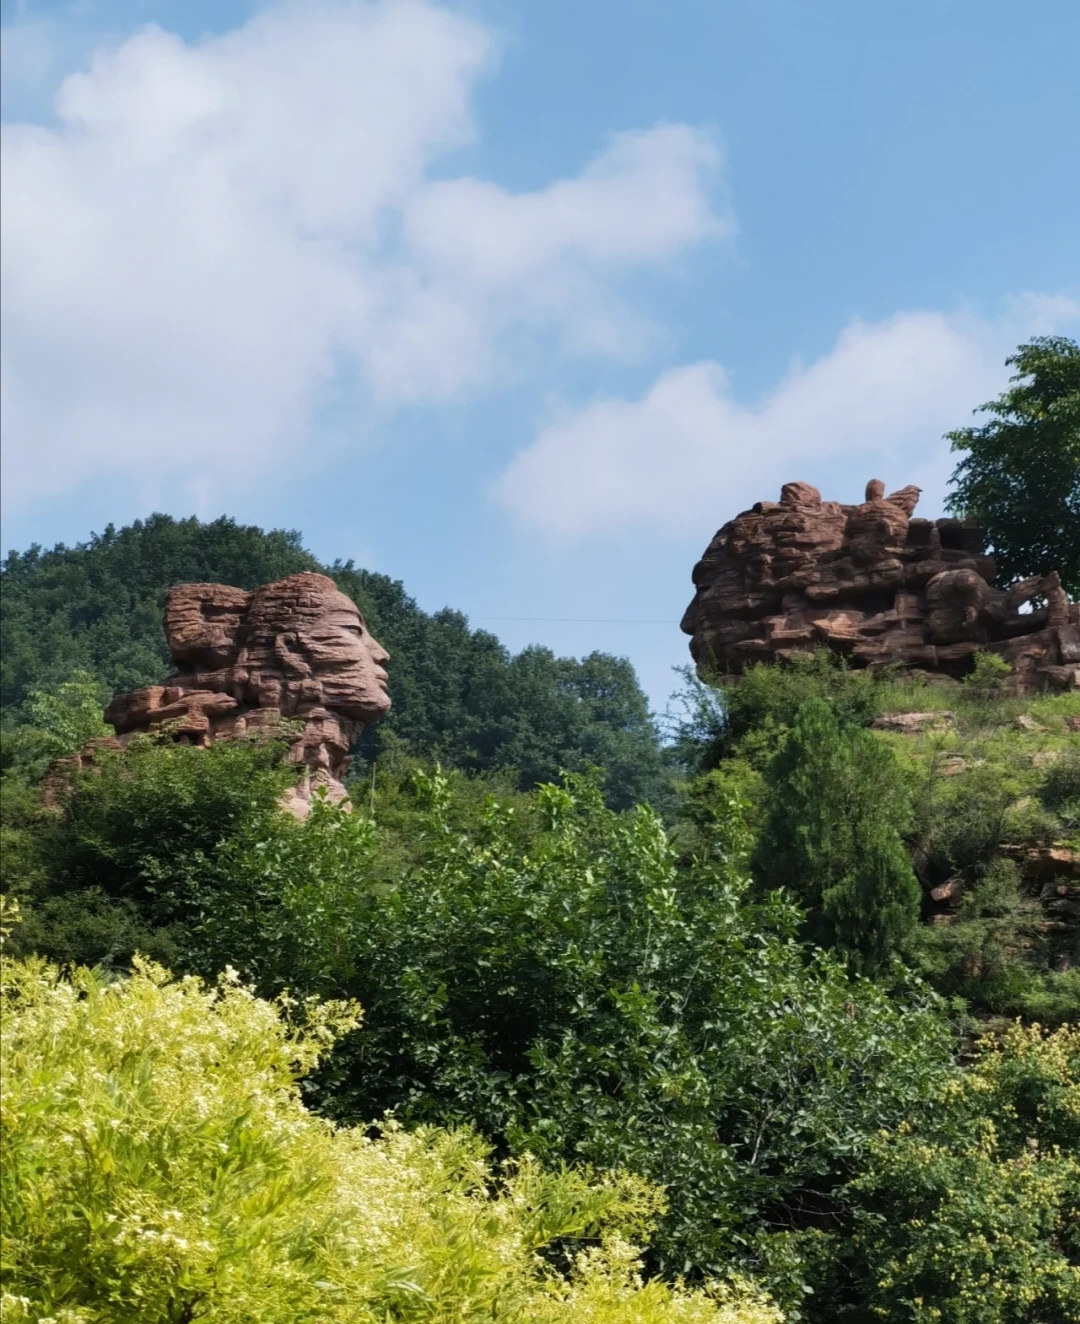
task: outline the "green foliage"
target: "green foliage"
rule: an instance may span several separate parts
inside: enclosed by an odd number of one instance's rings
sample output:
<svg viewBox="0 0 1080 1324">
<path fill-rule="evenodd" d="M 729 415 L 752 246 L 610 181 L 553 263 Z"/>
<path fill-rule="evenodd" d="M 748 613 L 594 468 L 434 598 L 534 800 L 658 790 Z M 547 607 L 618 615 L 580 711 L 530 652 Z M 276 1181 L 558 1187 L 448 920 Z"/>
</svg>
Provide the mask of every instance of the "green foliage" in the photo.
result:
<svg viewBox="0 0 1080 1324">
<path fill-rule="evenodd" d="M 1080 1016 L 1080 982 L 1075 971 L 1057 968 L 1075 963 L 1075 935 L 1045 923 L 1057 917 L 1039 901 L 1040 890 L 1053 900 L 1055 885 L 1044 877 L 1026 881 L 1017 868 L 1027 851 L 1049 844 L 1076 845 L 1080 808 L 1076 798 L 1077 753 L 1066 719 L 1080 713 L 1080 697 L 1073 695 L 1051 695 L 1022 701 L 1030 727 L 1017 727 L 1014 700 L 979 699 L 972 707 L 955 703 L 960 729 L 882 737 L 901 762 L 913 790 L 916 817 L 910 840 L 926 888 L 946 886 L 953 896 L 951 917 L 922 931 L 918 957 L 920 968 L 942 991 L 964 997 L 975 1011 L 1027 1016 L 1055 1022 Z"/>
<path fill-rule="evenodd" d="M 740 816 L 713 813 L 700 859 L 681 858 L 650 810 L 615 815 L 588 778 L 526 796 L 452 774 L 424 775 L 411 760 L 356 787 L 352 813 L 319 802 L 302 825 L 273 807 L 281 783 L 263 748 L 223 744 L 204 751 L 139 742 L 129 754 L 76 781 L 65 817 L 49 816 L 42 854 L 53 863 L 23 895 L 27 921 L 15 935 L 16 951 L 45 950 L 59 959 L 131 964 L 131 948 L 152 942 L 187 969 L 210 974 L 231 964 L 267 994 L 293 991 L 360 998 L 366 1018 L 304 1085 L 308 1099 L 329 1115 L 356 1122 L 393 1110 L 408 1123 L 474 1124 L 507 1154 L 537 1153 L 549 1167 L 566 1161 L 629 1169 L 669 1187 L 669 1202 L 649 1260 L 666 1271 L 724 1272 L 735 1260 L 762 1271 L 787 1300 L 800 1299 L 801 1260 L 781 1256 L 783 1229 L 837 1214 L 833 1194 L 878 1126 L 898 1124 L 948 1066 L 949 1030 L 920 998 L 897 1001 L 823 957 L 808 961 L 793 935 L 799 916 L 776 897 L 757 907 L 746 902 Z"/>
<path fill-rule="evenodd" d="M 918 676 L 850 672 L 824 654 L 783 665 L 754 667 L 744 676 L 691 686 L 682 696 L 687 713 L 676 732 L 686 743 L 680 756 L 685 766 L 709 768 L 690 782 L 674 830 L 682 850 L 705 850 L 710 824 L 732 795 L 741 801 L 747 823 L 759 839 L 768 818 L 783 804 L 763 774 L 789 732 L 799 705 L 809 697 L 824 701 L 843 725 L 866 725 L 878 712 L 942 712 L 943 723 L 904 733 L 872 731 L 873 738 L 892 751 L 905 783 L 896 804 L 911 801 L 915 811 L 902 832 L 929 911 L 938 919 L 920 929 L 909 955 L 942 992 L 965 999 L 974 1013 L 1018 1014 L 1054 1023 L 1080 1016 L 1080 977 L 1075 968 L 1075 931 L 1054 922 L 1069 902 L 1056 903 L 1053 880 L 1021 878 L 1014 865 L 1026 852 L 1052 843 L 1080 850 L 1080 757 L 1069 721 L 1080 715 L 1080 696 L 1073 694 L 1012 695 L 1002 692 L 1002 662 L 993 654 L 977 655 L 973 674 L 962 683 L 929 684 Z M 807 813 L 819 815 L 818 833 L 825 833 L 833 816 L 827 799 L 807 785 Z M 735 728 L 725 724 L 729 695 L 738 711 Z M 952 896 L 948 916 L 930 892 Z M 773 877 L 761 865 L 758 879 L 768 887 Z M 812 909 L 815 897 L 799 894 Z"/>
<path fill-rule="evenodd" d="M 1080 833 L 1080 749 L 1073 747 L 1064 751 L 1048 765 L 1037 792 L 1041 804 L 1056 816 L 1058 822 L 1066 832 L 1074 834 Z"/>
<path fill-rule="evenodd" d="M 113 526 L 70 549 L 61 543 L 49 551 L 34 545 L 25 553 L 10 551 L 3 563 L 2 649 L 0 655 L 0 702 L 5 710 L 21 703 L 31 688 L 44 688 L 67 680 L 77 668 L 91 673 L 109 694 L 158 681 L 171 667 L 160 622 L 165 590 L 173 584 L 200 580 L 223 581 L 244 589 L 303 570 L 319 570 L 316 560 L 300 546 L 300 534 L 241 526 L 226 517 L 210 523 L 154 515 L 117 531 Z"/>
<path fill-rule="evenodd" d="M 791 932 L 798 918 L 777 900 L 758 908 L 747 904 L 736 818 L 706 859 L 682 871 L 658 819 L 644 808 L 621 818 L 604 807 L 595 786 L 581 780 L 537 792 L 534 825 L 523 832 L 515 807 L 492 799 L 478 825 L 455 831 L 448 783 L 437 776 L 413 779 L 415 794 L 427 797 L 422 848 L 393 886 L 355 887 L 355 915 L 337 914 L 332 923 L 352 954 L 353 971 L 343 986 L 368 1009 L 364 1022 L 308 1085 L 309 1097 L 333 1115 L 356 1121 L 392 1107 L 404 1121 L 475 1124 L 508 1152 L 631 1170 L 668 1185 L 670 1207 L 654 1239 L 653 1264 L 668 1271 L 718 1272 L 739 1254 L 754 1268 L 767 1261 L 770 1236 L 824 1203 L 873 1129 L 919 1105 L 931 1077 L 948 1068 L 949 1031 L 926 1007 L 894 1000 L 822 957 L 808 965 Z M 277 930 L 262 929 L 257 906 L 238 947 L 256 954 L 264 977 Z M 778 1290 L 798 1299 L 798 1269 L 776 1270 Z M 333 832 L 330 810 L 309 820 L 299 834 Z M 277 868 L 279 876 L 302 875 L 302 869 Z"/>
<path fill-rule="evenodd" d="M 1059 571 L 1066 589 L 1075 597 L 1080 595 L 1080 345 L 1064 337 L 1039 337 L 1021 346 L 1006 362 L 1017 368 L 1012 387 L 980 410 L 994 416 L 984 426 L 959 429 L 947 434 L 954 451 L 965 452 L 951 478 L 953 489 L 947 503 L 951 510 L 973 517 L 987 531 L 1003 584 L 1031 575 Z"/>
<path fill-rule="evenodd" d="M 1022 949 L 1038 949 L 1042 912 L 1037 900 L 1023 893 L 1015 861 L 998 858 L 963 892 L 952 922 L 927 925 L 920 935 L 920 967 L 941 992 L 958 997 L 994 1013 L 1010 1013 L 1021 1007 L 1032 991 L 1032 972 L 1020 954 Z"/>
<path fill-rule="evenodd" d="M 8 774 L 2 799 L 4 843 L 14 848 L 0 860 L 4 886 L 23 901 L 26 923 L 13 939 L 17 950 L 35 950 L 55 960 L 126 965 L 136 950 L 177 961 L 198 921 L 206 896 L 217 891 L 226 855 L 266 825 L 285 818 L 276 808 L 277 795 L 295 778 L 295 770 L 281 765 L 282 746 L 275 741 L 223 742 L 205 750 L 142 738 L 132 742 L 123 753 L 102 753 L 95 768 L 77 773 L 59 792 L 63 813 L 42 808 L 40 792 Z"/>
<path fill-rule="evenodd" d="M 630 662 L 597 651 L 582 659 L 558 658 L 548 649 L 534 646 L 512 656 L 492 633 L 470 629 L 465 616 L 452 610 L 424 613 L 396 580 L 356 568 L 350 560 L 323 567 L 302 547 L 299 533 L 244 527 L 227 518 L 208 523 L 156 515 L 118 531 L 111 526 L 82 545 L 10 553 L 4 562 L 0 698 L 6 727 L 36 726 L 25 699 L 32 688 L 50 693 L 80 677 L 92 676 L 106 695 L 160 680 L 170 668 L 160 619 L 166 590 L 178 582 L 211 579 L 247 589 L 301 570 L 325 571 L 358 603 L 373 633 L 390 651 L 393 709 L 387 721 L 365 732 L 360 752 L 369 764 L 399 742 L 415 755 L 474 772 L 513 771 L 521 788 L 557 778 L 562 770 L 606 769 L 608 802 L 621 809 L 645 799 L 666 805 L 671 795 L 666 762 L 648 706 Z M 14 736 L 27 751 L 37 737 Z M 48 761 L 43 747 L 36 766 L 41 772 Z"/>
<path fill-rule="evenodd" d="M 633 1178 L 541 1170 L 534 1160 L 492 1170 L 482 1144 L 468 1132 L 337 1129 L 304 1108 L 295 1082 L 358 1017 L 350 1004 L 263 1003 L 227 975 L 210 990 L 192 978 L 172 983 L 162 969 L 141 962 L 127 980 L 110 983 L 82 969 L 67 980 L 37 961 L 5 964 L 0 1285 L 4 1319 L 15 1324 L 48 1318 L 73 1324 L 137 1319 L 142 1324 L 175 1324 L 200 1318 L 212 1324 L 458 1324 L 466 1320 L 548 1324 L 780 1324 L 776 1310 L 737 1284 L 708 1294 L 639 1281 L 636 1252 L 626 1239 L 646 1232 L 661 1202 L 657 1193 Z M 564 1273 L 550 1267 L 550 1252 L 577 1248 Z"/>
<path fill-rule="evenodd" d="M 990 701 L 1002 697 L 1005 692 L 1007 679 L 1011 673 L 1011 667 L 1005 659 L 996 654 L 979 650 L 975 656 L 971 672 L 965 677 L 964 684 L 968 693 L 979 699 Z"/>
<path fill-rule="evenodd" d="M 890 750 L 867 731 L 841 724 L 827 701 L 813 697 L 799 706 L 792 725 L 767 769 L 768 808 L 755 856 L 755 873 L 761 887 L 787 887 L 807 909 L 807 931 L 815 941 L 845 953 L 858 967 L 870 972 L 879 971 L 909 946 L 919 917 L 920 891 L 900 835 L 910 823 L 910 803 L 905 784 Z"/>
<path fill-rule="evenodd" d="M 686 684 L 682 697 L 685 715 L 676 725 L 676 743 L 685 744 L 685 763 L 707 769 L 735 753 L 761 767 L 768 762 L 781 735 L 792 726 L 800 706 L 812 697 L 826 701 L 843 724 L 867 725 L 883 708 L 895 677 L 890 670 L 850 669 L 843 658 L 825 649 L 796 656 L 784 664 L 755 664 L 739 676 L 715 677 L 707 684 L 684 672 Z"/>
<path fill-rule="evenodd" d="M 851 1194 L 867 1205 L 858 1211 L 850 1249 L 860 1283 L 861 1319 L 868 1306 L 874 1318 L 925 1324 L 1028 1324 L 1080 1318 L 1080 1034 L 1074 1026 L 1048 1034 L 1038 1028 L 1013 1028 L 999 1045 L 988 1044 L 971 1072 L 947 1085 L 929 1118 L 915 1119 L 875 1142 L 866 1171 L 852 1184 Z"/>
<path fill-rule="evenodd" d="M 394 1145 L 416 1146 L 395 1190 L 409 1188 L 428 1223 L 392 1214 L 412 1249 L 410 1280 L 434 1296 L 432 1262 L 511 1281 L 456 1231 L 457 1205 L 425 1176 L 444 1142 L 423 1128 L 475 1126 L 535 1184 L 587 1163 L 606 1192 L 624 1170 L 667 1188 L 645 1263 L 660 1275 L 752 1273 L 796 1320 L 917 1317 L 905 1303 L 920 1291 L 894 1269 L 929 1257 L 932 1239 L 917 1226 L 947 1170 L 950 1188 L 1016 1212 L 1013 1242 L 987 1236 L 979 1271 L 1026 1283 L 1026 1264 L 1050 1263 L 1061 1281 L 1057 1176 L 1042 1182 L 1029 1201 L 1008 1184 L 1013 1168 L 995 1156 L 975 1162 L 977 1093 L 968 1091 L 952 1061 L 953 1032 L 930 995 L 914 987 L 885 990 L 794 940 L 801 917 L 776 893 L 756 903 L 748 895 L 740 808 L 716 797 L 752 785 L 751 765 L 703 800 L 695 851 L 671 839 L 648 809 L 614 814 L 594 779 L 524 795 L 497 781 L 425 772 L 401 750 L 355 787 L 352 812 L 318 802 L 304 824 L 274 806 L 284 775 L 265 746 L 215 745 L 209 752 L 139 741 L 128 758 L 76 779 L 66 814 L 37 823 L 32 788 L 23 783 L 22 825 L 50 864 L 26 870 L 26 923 L 14 930 L 17 952 L 43 944 L 27 939 L 51 926 L 54 951 L 94 960 L 93 942 L 130 968 L 115 926 L 125 921 L 127 944 L 140 926 L 189 970 L 235 968 L 301 1017 L 309 994 L 361 999 L 364 1019 L 300 1082 L 301 1098 L 336 1123 L 367 1123 L 390 1109 L 409 1127 L 361 1142 L 358 1135 L 309 1119 L 316 1135 L 355 1136 L 326 1159 L 341 1180 L 315 1199 L 293 1165 L 294 1152 L 321 1170 L 324 1152 L 294 1118 L 297 1149 L 262 1151 L 255 1136 L 215 1182 L 205 1166 L 185 1177 L 188 1152 L 211 1153 L 218 1125 L 188 1138 L 191 1113 L 170 1093 L 169 1127 L 131 1151 L 120 1140 L 135 1127 L 123 1101 L 132 1079 L 152 1117 L 155 1077 L 137 1051 L 109 1067 L 96 1055 L 145 1026 L 168 1089 L 262 1091 L 263 1076 L 207 1031 L 221 1056 L 207 1068 L 185 1029 L 172 1077 L 154 1006 L 135 997 L 116 1029 L 42 1036 L 40 1021 L 25 1044 L 83 1043 L 79 1075 L 59 1132 L 91 1118 L 107 1146 L 77 1148 L 77 1173 L 36 1149 L 33 1291 L 55 1290 L 47 1209 L 66 1208 L 69 1188 L 121 1220 L 150 1209 L 140 1227 L 213 1248 L 209 1260 L 137 1241 L 117 1292 L 205 1284 L 206 1263 L 235 1268 L 238 1293 L 264 1291 L 264 1278 L 300 1319 L 310 1282 L 366 1282 L 356 1259 L 346 1273 L 321 1241 L 331 1209 L 352 1233 L 350 1145 L 377 1154 L 385 1176 Z M 631 1289 L 630 1255 L 597 1227 L 560 1223 L 540 1261 L 571 1275 L 579 1250 L 608 1265 L 587 1298 L 582 1280 L 563 1278 L 542 1288 L 572 1319 L 651 1318 L 618 1313 Z M 168 999 L 262 1006 L 227 982 L 215 995 L 143 973 L 107 986 L 103 975 L 62 996 L 64 1015 L 91 1017 L 132 984 Z M 113 1224 L 62 1224 L 56 1246 L 80 1236 L 77 1264 L 110 1283 L 118 1255 Z M 1034 1067 L 1015 1071 L 1014 1105 L 1034 1107 L 1061 1146 L 1069 1142 L 1066 1094 L 1024 1084 Z M 978 1258 L 959 1249 L 982 1229 L 975 1200 L 940 1205 L 961 1286 Z M 522 1210 L 533 1197 L 512 1184 L 516 1169 L 474 1169 L 467 1198 L 506 1199 Z M 444 1318 L 419 1295 L 379 1302 L 380 1318 Z M 914 1159 L 928 1146 L 930 1194 L 909 1193 Z M 177 1157 L 178 1187 L 146 1158 L 158 1143 Z M 251 1238 L 225 1217 L 230 1205 L 252 1214 Z M 989 925 L 998 904 L 987 880 L 978 921 Z M 522 1318 L 546 1318 L 526 1293 Z M 278 1200 L 273 1213 L 259 1203 L 264 1186 Z M 544 1196 L 542 1204 L 572 1205 L 569 1194 Z M 183 1223 L 162 1221 L 162 1208 L 180 1210 Z M 123 1176 L 101 1176 L 99 1154 Z"/>
<path fill-rule="evenodd" d="M 31 777 L 40 778 L 55 760 L 75 754 L 90 740 L 113 733 L 102 721 L 102 709 L 108 698 L 99 682 L 88 671 L 76 670 L 64 681 L 47 688 L 30 690 L 23 706 L 26 721 L 21 724 L 12 724 L 3 732 L 2 761 L 3 768 L 18 768 Z"/>
</svg>

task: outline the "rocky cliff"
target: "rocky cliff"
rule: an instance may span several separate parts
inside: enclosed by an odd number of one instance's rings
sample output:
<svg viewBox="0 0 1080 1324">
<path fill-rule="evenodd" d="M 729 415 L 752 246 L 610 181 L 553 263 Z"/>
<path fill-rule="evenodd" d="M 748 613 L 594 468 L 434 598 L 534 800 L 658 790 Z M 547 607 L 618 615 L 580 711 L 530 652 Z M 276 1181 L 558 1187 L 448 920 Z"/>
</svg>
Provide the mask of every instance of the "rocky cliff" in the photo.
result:
<svg viewBox="0 0 1080 1324">
<path fill-rule="evenodd" d="M 994 587 L 995 569 L 981 530 L 962 520 L 913 518 L 920 490 L 912 485 L 887 496 L 880 480 L 870 480 L 863 504 L 849 505 L 822 500 L 817 488 L 799 481 L 784 485 L 778 502 L 763 501 L 721 527 L 692 573 L 696 593 L 681 622 L 700 672 L 738 673 L 751 663 L 789 658 L 795 652 L 826 648 L 842 653 L 856 666 L 902 665 L 956 677 L 966 673 L 977 650 L 998 653 L 1012 667 L 1014 689 L 1080 687 L 1080 605 L 1070 602 L 1056 573 L 1028 579 L 1002 590 Z"/>
</svg>

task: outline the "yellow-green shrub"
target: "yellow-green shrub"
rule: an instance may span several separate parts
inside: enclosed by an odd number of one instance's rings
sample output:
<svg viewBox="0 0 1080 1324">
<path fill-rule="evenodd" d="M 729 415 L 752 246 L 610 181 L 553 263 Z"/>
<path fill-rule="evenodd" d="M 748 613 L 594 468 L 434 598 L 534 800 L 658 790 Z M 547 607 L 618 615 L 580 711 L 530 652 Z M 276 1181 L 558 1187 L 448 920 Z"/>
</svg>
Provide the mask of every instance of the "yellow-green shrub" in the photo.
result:
<svg viewBox="0 0 1080 1324">
<path fill-rule="evenodd" d="M 67 977 L 39 960 L 4 963 L 2 1251 L 0 1269 L 5 1323 L 130 1324 L 314 1324 L 506 1321 L 595 1324 L 776 1324 L 780 1315 L 751 1291 L 737 1287 L 697 1292 L 639 1279 L 634 1246 L 661 1205 L 661 1194 L 635 1178 L 541 1169 L 529 1159 L 495 1172 L 472 1133 L 384 1126 L 377 1135 L 335 1126 L 305 1110 L 294 1082 L 359 1014 L 353 1005 L 261 1001 L 229 974 L 214 989 L 141 961 L 130 978 L 111 982 L 82 969 Z"/>
<path fill-rule="evenodd" d="M 1080 1319 L 1080 1028 L 1065 1026 L 1052 1032 L 1016 1025 L 999 1041 L 988 1040 L 972 1069 L 945 1086 L 932 1113 L 882 1136 L 851 1191 L 861 1197 L 848 1250 L 863 1276 L 860 1295 L 871 1317 L 922 1324 L 1048 1324 Z"/>
</svg>

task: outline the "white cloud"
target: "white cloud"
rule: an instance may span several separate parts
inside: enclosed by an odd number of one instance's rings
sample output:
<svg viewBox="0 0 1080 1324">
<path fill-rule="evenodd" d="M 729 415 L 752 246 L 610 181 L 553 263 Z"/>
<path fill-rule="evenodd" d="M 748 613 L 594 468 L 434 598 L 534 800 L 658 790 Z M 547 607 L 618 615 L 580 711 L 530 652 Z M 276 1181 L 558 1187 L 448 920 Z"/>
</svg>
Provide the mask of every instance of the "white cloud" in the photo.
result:
<svg viewBox="0 0 1080 1324">
<path fill-rule="evenodd" d="M 202 485 L 271 468 L 304 441 L 322 389 L 343 368 L 383 407 L 453 398 L 492 386 L 509 369 L 505 346 L 522 335 L 566 352 L 626 355 L 640 342 L 641 324 L 619 302 L 618 279 L 636 264 L 666 261 L 688 245 L 726 231 L 708 203 L 707 187 L 719 164 L 708 136 L 678 124 L 617 136 L 582 174 L 521 195 L 479 179 L 432 178 L 432 168 L 473 137 L 469 93 L 493 59 L 493 37 L 480 24 L 424 0 L 309 3 L 263 13 L 232 33 L 190 44 L 153 26 L 94 56 L 86 69 L 65 79 L 56 98 L 57 128 L 22 123 L 3 126 L 2 245 L 4 496 L 11 503 L 70 487 L 86 476 L 116 471 L 141 479 Z"/>
<path fill-rule="evenodd" d="M 851 322 L 830 352 L 807 368 L 795 368 L 759 407 L 748 407 L 733 399 L 724 369 L 716 362 L 701 362 L 665 371 L 639 400 L 603 399 L 554 421 L 512 462 L 497 484 L 496 495 L 504 506 L 555 542 L 568 543 L 596 534 L 644 526 L 675 538 L 763 498 L 776 499 L 781 482 L 793 479 L 815 480 L 845 458 L 876 469 L 896 488 L 910 481 L 940 490 L 952 466 L 941 434 L 968 421 L 973 408 L 997 393 L 1006 381 L 1005 357 L 1024 337 L 1068 326 L 1080 317 L 1080 305 L 1066 297 L 1025 296 L 997 321 L 935 312 L 905 312 L 879 323 Z"/>
</svg>

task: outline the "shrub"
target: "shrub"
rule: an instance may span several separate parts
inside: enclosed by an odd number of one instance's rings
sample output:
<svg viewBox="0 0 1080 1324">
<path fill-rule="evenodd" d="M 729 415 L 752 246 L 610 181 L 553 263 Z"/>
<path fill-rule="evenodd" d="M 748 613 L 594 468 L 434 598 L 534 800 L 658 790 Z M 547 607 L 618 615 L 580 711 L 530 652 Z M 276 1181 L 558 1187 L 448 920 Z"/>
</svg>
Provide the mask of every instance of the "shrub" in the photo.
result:
<svg viewBox="0 0 1080 1324">
<path fill-rule="evenodd" d="M 890 750 L 867 730 L 842 726 L 825 700 L 814 698 L 799 706 L 793 725 L 767 768 L 768 809 L 755 855 L 755 874 L 762 888 L 785 887 L 807 908 L 807 932 L 814 941 L 838 949 L 863 970 L 876 972 L 909 946 L 919 917 L 920 890 L 900 834 L 910 824 L 911 810 L 907 788 Z"/>
<path fill-rule="evenodd" d="M 751 1268 L 764 1262 L 763 1237 L 830 1211 L 830 1199 L 874 1129 L 920 1105 L 930 1079 L 949 1069 L 950 1030 L 922 996 L 894 998 L 825 957 L 807 958 L 793 935 L 799 916 L 780 898 L 750 904 L 737 817 L 717 822 L 710 852 L 681 866 L 658 818 L 645 808 L 620 817 L 605 808 L 597 788 L 581 778 L 536 793 L 537 830 L 522 836 L 513 806 L 491 801 L 480 824 L 465 832 L 452 829 L 446 780 L 427 778 L 426 850 L 392 886 L 355 887 L 355 917 L 336 921 L 335 932 L 348 932 L 353 972 L 345 987 L 366 1006 L 365 1020 L 307 1085 L 308 1097 L 334 1116 L 356 1121 L 393 1108 L 404 1121 L 475 1124 L 507 1153 L 534 1153 L 550 1166 L 569 1161 L 630 1170 L 667 1185 L 670 1204 L 653 1240 L 650 1266 L 668 1272 L 717 1273 L 740 1255 Z M 778 1291 L 799 1299 L 799 1270 L 777 1270 Z M 261 944 L 256 906 L 244 942 Z M 328 832 L 329 821 L 312 816 L 302 832 Z M 282 879 L 304 874 L 283 863 L 275 869 Z"/>
<path fill-rule="evenodd" d="M 1014 861 L 997 858 L 982 877 L 973 882 L 961 898 L 956 915 L 949 923 L 929 925 L 921 934 L 920 953 L 924 972 L 932 977 L 936 988 L 944 993 L 961 997 L 995 1013 L 1014 1013 L 1024 1008 L 1026 997 L 1037 989 L 1039 982 L 1023 953 L 1039 947 L 1041 912 L 1038 902 L 1022 894 L 1018 869 Z"/>
<path fill-rule="evenodd" d="M 1080 1031 L 1072 1026 L 1048 1034 L 1036 1027 L 1013 1027 L 1000 1043 L 988 1042 L 971 1072 L 948 1085 L 933 1113 L 900 1127 L 874 1143 L 866 1171 L 851 1186 L 859 1202 L 853 1242 L 861 1308 L 879 1318 L 925 1324 L 1053 1324 L 1080 1318 Z"/>
<path fill-rule="evenodd" d="M 140 737 L 123 752 L 99 755 L 97 766 L 74 775 L 60 794 L 60 813 L 42 808 L 40 793 L 8 774 L 4 780 L 4 842 L 17 848 L 3 858 L 4 886 L 21 896 L 27 925 L 14 937 L 18 951 L 34 950 L 52 959 L 127 964 L 136 949 L 182 960 L 191 927 L 198 923 L 204 903 L 220 889 L 226 847 L 273 828 L 282 818 L 276 798 L 297 773 L 282 764 L 282 743 L 275 741 L 220 742 L 206 750 Z M 87 924 L 78 918 L 85 904 Z"/>
<path fill-rule="evenodd" d="M 1053 812 L 1067 831 L 1080 830 L 1080 749 L 1071 749 L 1062 753 L 1055 761 L 1051 762 L 1038 789 L 1038 795 L 1041 802 L 1047 809 Z"/>
<path fill-rule="evenodd" d="M 979 700 L 990 701 L 1002 697 L 1006 692 L 1008 679 L 1012 672 L 1009 663 L 999 655 L 979 650 L 974 656 L 972 669 L 964 679 L 963 683 L 968 694 Z"/>
<path fill-rule="evenodd" d="M 882 710 L 884 698 L 895 678 L 891 672 L 849 668 L 841 657 L 824 649 L 781 664 L 760 664 L 749 667 L 741 676 L 716 678 L 722 695 L 724 722 L 722 737 L 717 739 L 718 753 L 732 753 L 736 744 L 744 756 L 767 761 L 781 732 L 793 724 L 800 706 L 813 698 L 827 703 L 841 724 L 866 725 Z"/>
<path fill-rule="evenodd" d="M 66 980 L 37 960 L 4 966 L 2 1304 L 5 1321 L 53 1320 L 82 1324 L 128 1319 L 145 1324 L 334 1324 L 488 1321 L 611 1324 L 778 1324 L 778 1313 L 738 1284 L 706 1292 L 640 1281 L 632 1237 L 645 1232 L 661 1203 L 658 1193 L 631 1177 L 542 1170 L 528 1159 L 495 1171 L 480 1141 L 468 1132 L 338 1129 L 305 1110 L 294 1082 L 357 1017 L 355 1007 L 260 1001 L 228 975 L 210 989 L 191 977 L 174 983 L 161 969 L 140 961 L 129 979 L 110 983 L 82 969 Z M 565 1272 L 552 1267 L 552 1255 L 569 1260 Z"/>
<path fill-rule="evenodd" d="M 77 753 L 90 739 L 113 734 L 102 720 L 102 708 L 107 696 L 101 683 L 88 671 L 76 668 L 65 681 L 50 686 L 30 690 L 18 715 L 25 716 L 25 723 L 4 730 L 1 761 L 5 768 L 15 767 L 36 779 L 43 776 L 53 761 Z"/>
</svg>

